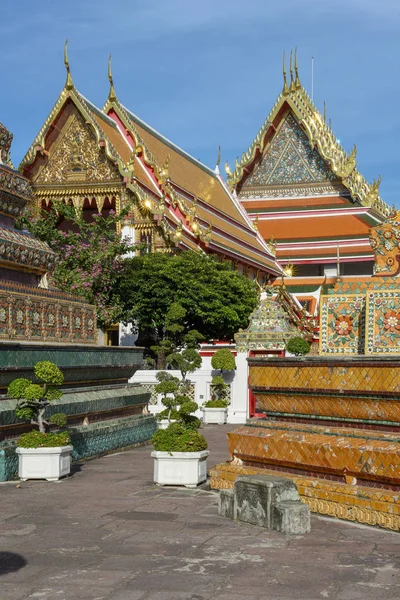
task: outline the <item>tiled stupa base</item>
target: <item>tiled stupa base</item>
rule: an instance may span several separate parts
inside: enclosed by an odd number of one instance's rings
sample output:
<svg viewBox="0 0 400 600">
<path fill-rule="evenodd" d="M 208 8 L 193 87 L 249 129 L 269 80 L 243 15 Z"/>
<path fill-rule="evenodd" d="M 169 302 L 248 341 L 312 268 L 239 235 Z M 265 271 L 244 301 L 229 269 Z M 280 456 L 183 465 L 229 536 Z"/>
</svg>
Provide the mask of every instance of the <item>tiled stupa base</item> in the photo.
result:
<svg viewBox="0 0 400 600">
<path fill-rule="evenodd" d="M 214 467 L 210 471 L 210 488 L 215 489 L 226 489 L 233 488 L 236 477 L 245 474 L 268 474 L 292 479 L 296 485 L 302 501 L 309 505 L 311 511 L 317 513 L 364 524 L 377 526 L 394 531 L 400 531 L 400 492 L 364 486 L 348 484 L 299 475 L 295 475 L 282 471 L 224 463 Z"/>
</svg>

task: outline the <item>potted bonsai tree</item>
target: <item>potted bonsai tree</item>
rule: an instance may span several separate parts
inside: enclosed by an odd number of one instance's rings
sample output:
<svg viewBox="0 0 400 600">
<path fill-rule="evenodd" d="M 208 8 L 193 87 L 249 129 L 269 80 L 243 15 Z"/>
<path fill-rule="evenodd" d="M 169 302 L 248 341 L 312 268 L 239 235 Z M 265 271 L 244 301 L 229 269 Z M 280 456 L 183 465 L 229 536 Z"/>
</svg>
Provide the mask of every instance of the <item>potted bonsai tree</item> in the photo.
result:
<svg viewBox="0 0 400 600">
<path fill-rule="evenodd" d="M 219 370 L 219 374 L 214 376 L 211 382 L 211 399 L 204 403 L 203 408 L 203 422 L 206 424 L 223 424 L 227 422 L 227 415 L 229 402 L 228 397 L 228 392 L 229 386 L 225 381 L 223 375 L 224 371 L 233 371 L 236 367 L 235 358 L 231 351 L 227 348 L 221 348 L 212 356 L 211 363 L 214 370 Z"/>
<path fill-rule="evenodd" d="M 177 405 L 178 403 L 176 398 L 179 388 L 179 379 L 173 376 L 169 373 L 165 371 L 161 371 L 156 373 L 156 377 L 159 382 L 155 387 L 155 391 L 162 396 L 162 402 L 165 407 L 166 408 L 156 415 L 158 429 L 166 429 L 171 422 L 175 422 L 179 417 L 179 414 L 177 410 Z"/>
<path fill-rule="evenodd" d="M 17 400 L 16 409 L 17 418 L 28 420 L 38 428 L 24 434 L 20 437 L 16 451 L 19 456 L 19 476 L 22 480 L 33 479 L 45 479 L 52 482 L 70 473 L 70 456 L 73 449 L 68 433 L 64 431 L 52 432 L 48 431 L 51 425 L 55 425 L 62 429 L 66 424 L 66 415 L 61 413 L 55 414 L 49 419 L 45 418 L 46 409 L 52 402 L 60 398 L 63 393 L 56 387 L 64 382 L 64 375 L 56 365 L 48 361 L 40 361 L 34 367 L 35 378 L 43 383 L 38 384 L 24 378 L 18 378 L 11 382 L 8 388 L 8 395 Z"/>
<path fill-rule="evenodd" d="M 185 394 L 178 394 L 174 397 L 177 403 L 175 408 L 178 418 L 176 422 L 169 424 L 166 429 L 158 430 L 154 435 L 152 439 L 154 450 L 151 455 L 154 460 L 154 482 L 158 485 L 182 485 L 189 488 L 193 488 L 207 479 L 207 458 L 209 454 L 206 439 L 196 431 L 200 425 L 200 420 L 192 414 L 198 409 L 198 405 Z"/>
</svg>

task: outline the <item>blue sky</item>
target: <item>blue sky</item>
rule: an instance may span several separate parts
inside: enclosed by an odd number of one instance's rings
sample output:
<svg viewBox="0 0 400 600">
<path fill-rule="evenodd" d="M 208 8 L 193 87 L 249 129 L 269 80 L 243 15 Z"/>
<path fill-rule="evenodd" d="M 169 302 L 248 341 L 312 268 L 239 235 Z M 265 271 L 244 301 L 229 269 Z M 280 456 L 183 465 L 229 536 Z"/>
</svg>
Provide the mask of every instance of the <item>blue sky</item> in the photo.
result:
<svg viewBox="0 0 400 600">
<path fill-rule="evenodd" d="M 400 87 L 400 0 L 286 0 L 282 2 L 266 0 L 67 0 L 45 0 L 35 3 L 24 0 L 0 0 L 0 67 L 1 71 L 0 120 L 14 133 L 13 162 L 18 164 L 46 118 L 64 84 L 63 47 L 65 39 L 69 38 L 69 58 L 74 82 L 79 91 L 100 107 L 108 94 L 107 65 L 108 54 L 113 54 L 113 72 L 117 96 L 127 107 L 191 154 L 213 167 L 221 144 L 222 161 L 228 160 L 232 166 L 236 156 L 246 150 L 269 112 L 282 87 L 281 64 L 282 51 L 298 46 L 300 79 L 311 94 L 311 56 L 315 57 L 314 80 L 314 100 L 322 112 L 324 99 L 334 132 L 348 152 L 355 142 L 358 148 L 358 167 L 369 181 L 382 174 L 381 194 L 386 203 L 399 205 L 400 157 L 397 141 L 400 136 L 400 119 L 397 109 Z"/>
</svg>

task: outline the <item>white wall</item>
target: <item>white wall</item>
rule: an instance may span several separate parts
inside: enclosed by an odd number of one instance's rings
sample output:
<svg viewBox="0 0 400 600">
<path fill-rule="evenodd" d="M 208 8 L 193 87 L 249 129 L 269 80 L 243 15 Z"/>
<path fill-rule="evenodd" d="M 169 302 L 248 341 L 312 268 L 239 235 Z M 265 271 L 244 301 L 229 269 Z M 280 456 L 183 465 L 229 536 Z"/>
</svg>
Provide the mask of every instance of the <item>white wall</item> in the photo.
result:
<svg viewBox="0 0 400 600">
<path fill-rule="evenodd" d="M 244 423 L 248 417 L 248 376 L 247 353 L 238 353 L 236 357 L 236 370 L 232 372 L 225 371 L 224 376 L 225 381 L 231 385 L 231 402 L 228 408 L 228 423 Z M 213 376 L 220 372 L 212 369 L 211 362 L 211 356 L 202 356 L 202 367 L 186 377 L 195 385 L 195 402 L 201 407 L 206 401 L 210 399 L 210 385 Z M 158 383 L 156 377 L 157 370 L 138 370 L 130 380 L 131 383 Z M 149 411 L 155 414 L 164 409 L 159 396 L 158 405 L 149 405 Z M 170 374 L 180 378 L 180 371 L 170 370 Z M 227 345 L 219 346 L 212 347 L 216 350 L 222 347 L 229 347 L 232 351 L 236 347 Z M 202 412 L 200 408 L 195 415 L 202 418 Z"/>
</svg>

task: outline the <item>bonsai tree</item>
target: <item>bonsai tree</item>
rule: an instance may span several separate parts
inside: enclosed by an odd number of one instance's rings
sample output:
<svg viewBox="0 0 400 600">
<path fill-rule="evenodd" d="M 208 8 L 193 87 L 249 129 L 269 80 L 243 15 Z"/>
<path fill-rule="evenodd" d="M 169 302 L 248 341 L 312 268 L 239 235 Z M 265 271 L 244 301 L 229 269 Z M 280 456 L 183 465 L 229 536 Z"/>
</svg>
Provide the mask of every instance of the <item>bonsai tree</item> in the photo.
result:
<svg viewBox="0 0 400 600">
<path fill-rule="evenodd" d="M 212 357 L 211 362 L 213 369 L 221 371 L 218 375 L 214 376 L 211 382 L 211 388 L 212 398 L 203 405 L 207 408 L 224 408 L 228 406 L 229 402 L 227 398 L 227 393 L 228 387 L 223 377 L 223 371 L 230 371 L 236 368 L 235 358 L 231 351 L 227 348 L 218 349 Z"/>
<path fill-rule="evenodd" d="M 288 340 L 285 347 L 286 351 L 297 356 L 308 354 L 310 351 L 310 343 L 301 336 L 297 336 Z"/>
<path fill-rule="evenodd" d="M 227 370 L 234 370 L 236 367 L 235 358 L 231 351 L 227 348 L 222 348 L 214 352 L 216 353 L 212 356 L 211 363 L 212 367 L 216 370 L 220 370 L 220 374 L 222 377 L 222 371 Z"/>
<path fill-rule="evenodd" d="M 185 395 L 176 395 L 176 401 L 180 403 L 177 412 L 178 419 L 176 423 L 171 423 L 166 429 L 157 431 L 153 436 L 152 441 L 155 451 L 171 452 L 198 452 L 207 449 L 207 442 L 203 435 L 199 434 L 197 430 L 200 426 L 200 420 L 193 414 L 198 408 L 198 404 Z"/>
<path fill-rule="evenodd" d="M 162 403 L 166 408 L 157 415 L 158 420 L 168 419 L 168 421 L 175 420 L 179 417 L 176 408 L 178 404 L 177 395 L 179 388 L 179 380 L 167 372 L 161 371 L 156 374 L 156 378 L 160 382 L 155 386 L 155 390 L 158 394 L 162 394 Z"/>
<path fill-rule="evenodd" d="M 50 425 L 56 425 L 61 428 L 65 427 L 67 420 L 65 414 L 61 413 L 54 414 L 49 420 L 45 419 L 45 411 L 50 404 L 61 397 L 62 393 L 56 386 L 61 385 L 64 380 L 63 374 L 57 366 L 49 361 L 41 361 L 36 364 L 34 368 L 35 377 L 43 383 L 38 384 L 24 378 L 18 378 L 10 383 L 7 392 L 10 397 L 17 400 L 16 413 L 18 418 L 30 421 L 31 425 L 36 425 L 39 429 L 22 435 L 19 442 L 20 446 L 30 447 L 67 445 L 70 441 L 69 435 L 65 433 L 48 433 Z"/>
<path fill-rule="evenodd" d="M 187 374 L 193 372 L 200 367 L 202 363 L 202 359 L 200 355 L 196 349 L 192 348 L 186 348 L 180 352 L 176 352 L 169 355 L 167 360 L 170 365 L 181 372 L 182 382 L 185 382 Z"/>
</svg>

